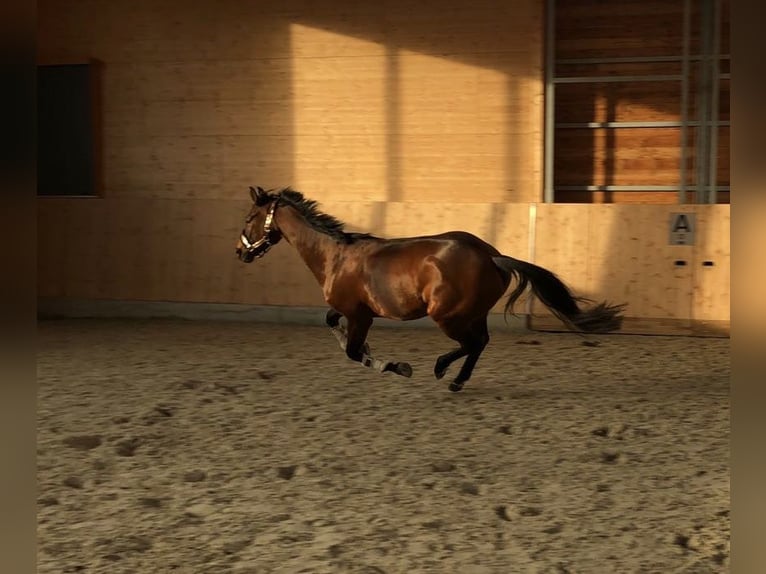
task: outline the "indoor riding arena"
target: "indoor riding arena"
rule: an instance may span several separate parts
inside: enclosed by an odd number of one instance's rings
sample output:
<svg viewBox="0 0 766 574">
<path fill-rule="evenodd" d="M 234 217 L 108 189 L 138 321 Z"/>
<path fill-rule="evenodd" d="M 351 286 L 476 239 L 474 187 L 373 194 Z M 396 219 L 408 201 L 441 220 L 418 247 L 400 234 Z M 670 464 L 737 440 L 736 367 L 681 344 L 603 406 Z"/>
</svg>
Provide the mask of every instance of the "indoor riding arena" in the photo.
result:
<svg viewBox="0 0 766 574">
<path fill-rule="evenodd" d="M 729 403 L 730 352 L 729 1 L 719 0 L 354 2 L 349 0 L 310 1 L 42 0 L 38 1 L 38 572 L 104 574 L 516 574 L 701 574 L 730 572 Z M 506 303 L 517 287 L 527 287 L 507 314 Z M 422 240 L 399 240 L 453 231 L 470 232 Z"/>
</svg>

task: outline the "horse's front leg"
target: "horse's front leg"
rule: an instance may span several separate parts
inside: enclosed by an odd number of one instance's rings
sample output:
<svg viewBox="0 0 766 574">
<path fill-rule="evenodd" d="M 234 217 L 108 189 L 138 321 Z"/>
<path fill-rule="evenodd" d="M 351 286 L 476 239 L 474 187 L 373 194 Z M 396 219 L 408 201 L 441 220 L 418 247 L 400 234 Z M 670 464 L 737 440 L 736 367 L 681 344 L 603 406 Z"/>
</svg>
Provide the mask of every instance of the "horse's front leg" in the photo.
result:
<svg viewBox="0 0 766 574">
<path fill-rule="evenodd" d="M 342 350 L 346 351 L 347 343 L 347 337 L 346 330 L 340 323 L 340 319 L 344 316 L 339 312 L 331 307 L 327 312 L 325 320 L 333 335 L 337 340 Z M 368 343 L 364 342 L 362 350 L 365 354 L 370 355 L 370 349 Z"/>
<path fill-rule="evenodd" d="M 345 346 L 341 345 L 345 350 L 347 356 L 352 360 L 358 362 L 367 367 L 382 373 L 389 371 L 407 377 L 412 377 L 412 368 L 408 363 L 387 361 L 376 359 L 370 355 L 369 347 L 366 342 L 366 338 L 372 323 L 372 317 L 366 314 L 359 316 L 347 316 L 348 325 Z"/>
</svg>

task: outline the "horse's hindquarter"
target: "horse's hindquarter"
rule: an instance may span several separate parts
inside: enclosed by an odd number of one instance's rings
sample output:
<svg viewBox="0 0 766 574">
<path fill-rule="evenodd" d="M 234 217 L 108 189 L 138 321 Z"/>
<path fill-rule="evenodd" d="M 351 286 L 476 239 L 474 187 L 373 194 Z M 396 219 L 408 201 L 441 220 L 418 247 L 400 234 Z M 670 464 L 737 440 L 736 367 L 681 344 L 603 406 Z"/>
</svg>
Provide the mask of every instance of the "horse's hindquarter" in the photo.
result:
<svg viewBox="0 0 766 574">
<path fill-rule="evenodd" d="M 491 260 L 492 247 L 477 238 L 461 233 L 451 233 L 439 236 L 397 240 L 380 244 L 361 260 L 365 285 L 366 304 L 379 316 L 395 319 L 408 320 L 422 317 L 428 314 L 435 318 L 437 314 L 481 313 L 490 308 L 506 289 L 501 277 Z"/>
</svg>

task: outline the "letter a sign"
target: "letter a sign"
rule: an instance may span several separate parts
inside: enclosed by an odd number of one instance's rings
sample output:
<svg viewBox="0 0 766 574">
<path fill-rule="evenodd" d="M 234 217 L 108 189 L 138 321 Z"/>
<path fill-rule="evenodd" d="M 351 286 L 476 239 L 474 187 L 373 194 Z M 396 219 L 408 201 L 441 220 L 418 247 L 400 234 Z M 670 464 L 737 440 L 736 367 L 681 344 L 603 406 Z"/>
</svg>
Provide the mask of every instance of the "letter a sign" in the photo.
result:
<svg viewBox="0 0 766 574">
<path fill-rule="evenodd" d="M 695 213 L 672 213 L 670 220 L 670 245 L 693 245 L 695 233 Z"/>
</svg>

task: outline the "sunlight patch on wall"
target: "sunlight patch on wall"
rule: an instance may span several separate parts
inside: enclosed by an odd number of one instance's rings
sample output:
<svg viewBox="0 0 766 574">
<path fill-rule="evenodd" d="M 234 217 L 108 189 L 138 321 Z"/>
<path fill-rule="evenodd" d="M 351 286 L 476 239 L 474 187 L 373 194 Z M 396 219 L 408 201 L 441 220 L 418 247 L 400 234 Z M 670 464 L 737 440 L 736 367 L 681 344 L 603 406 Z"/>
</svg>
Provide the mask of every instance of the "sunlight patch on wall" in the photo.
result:
<svg viewBox="0 0 766 574">
<path fill-rule="evenodd" d="M 386 48 L 377 43 L 298 24 L 291 24 L 292 84 L 291 103 L 293 107 L 294 169 L 294 186 L 317 199 L 368 201 L 385 199 L 386 163 L 386 134 L 388 130 L 386 112 Z"/>
<path fill-rule="evenodd" d="M 505 184 L 505 163 L 507 159 L 507 134 L 513 127 L 509 122 L 509 109 L 512 104 L 508 101 L 506 73 L 493 69 L 479 67 L 453 60 L 401 50 L 398 54 L 398 108 L 400 168 L 403 198 L 411 201 L 438 186 L 440 200 L 464 200 L 469 189 L 472 202 L 491 201 Z"/>
</svg>

